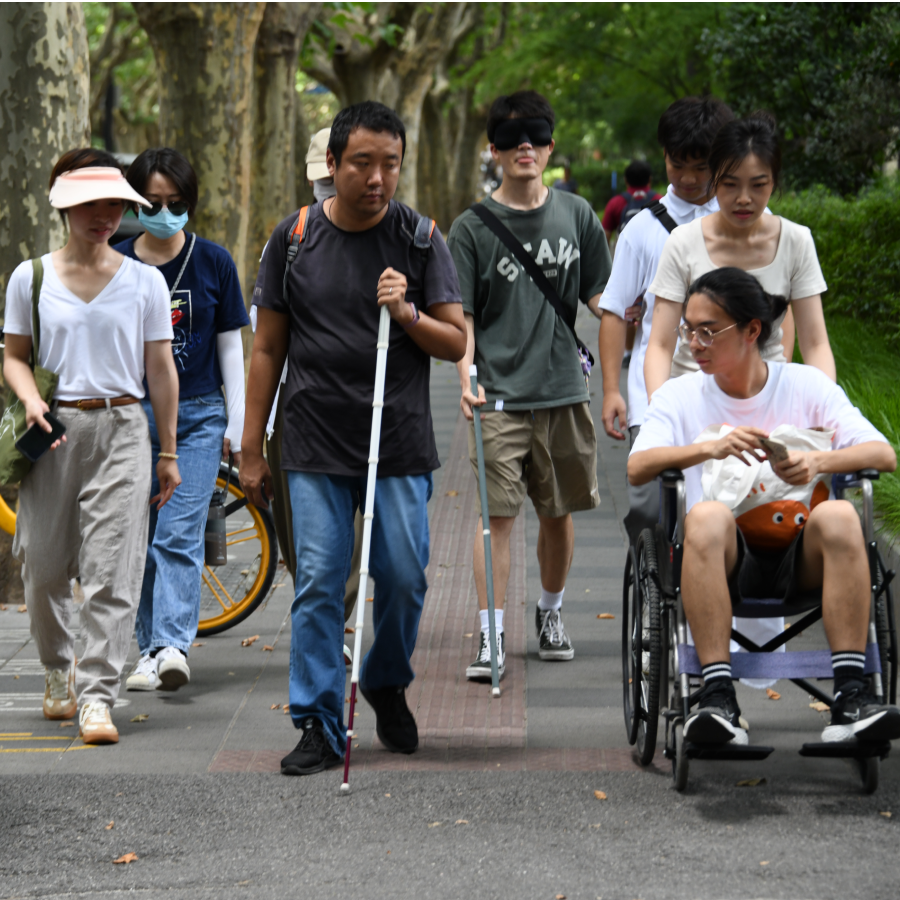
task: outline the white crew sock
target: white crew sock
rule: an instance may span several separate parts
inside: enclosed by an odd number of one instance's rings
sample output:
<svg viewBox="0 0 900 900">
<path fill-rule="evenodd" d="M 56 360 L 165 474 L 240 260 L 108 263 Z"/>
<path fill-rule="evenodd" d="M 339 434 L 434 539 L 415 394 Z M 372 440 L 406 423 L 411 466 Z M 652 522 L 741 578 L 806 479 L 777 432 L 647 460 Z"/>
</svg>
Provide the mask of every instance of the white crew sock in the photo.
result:
<svg viewBox="0 0 900 900">
<path fill-rule="evenodd" d="M 503 633 L 504 629 L 503 623 L 504 613 L 504 609 L 495 609 L 495 630 L 497 634 Z M 479 610 L 481 625 L 481 631 L 486 634 L 489 634 L 489 609 Z"/>
<path fill-rule="evenodd" d="M 559 610 L 561 607 L 565 588 L 561 591 L 557 593 L 550 592 L 542 587 L 541 596 L 538 602 L 538 607 L 542 610 Z"/>
</svg>

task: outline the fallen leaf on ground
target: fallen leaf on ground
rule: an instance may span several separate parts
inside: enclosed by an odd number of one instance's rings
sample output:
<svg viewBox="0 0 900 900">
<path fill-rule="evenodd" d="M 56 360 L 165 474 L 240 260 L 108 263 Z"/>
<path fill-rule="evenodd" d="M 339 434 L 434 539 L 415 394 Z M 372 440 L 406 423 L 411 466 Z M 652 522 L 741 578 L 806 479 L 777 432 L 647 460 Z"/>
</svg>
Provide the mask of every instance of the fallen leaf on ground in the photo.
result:
<svg viewBox="0 0 900 900">
<path fill-rule="evenodd" d="M 387 798 L 390 798 L 391 796 L 391 794 L 390 793 L 386 793 L 383 795 Z"/>
<path fill-rule="evenodd" d="M 892 814 L 890 811 L 882 811 L 878 814 L 886 818 L 891 818 Z"/>
<path fill-rule="evenodd" d="M 562 894 L 557 894 L 555 898 L 555 900 L 566 900 L 566 895 Z"/>
<path fill-rule="evenodd" d="M 354 746 L 354 748 L 359 748 L 359 743 L 356 743 L 352 746 Z"/>
<path fill-rule="evenodd" d="M 769 865 L 769 862 L 767 861 L 761 861 L 760 864 L 761 866 L 765 866 Z"/>
<path fill-rule="evenodd" d="M 781 699 L 781 695 L 776 691 L 770 688 L 766 688 L 766 694 L 769 699 L 776 701 Z"/>
<path fill-rule="evenodd" d="M 590 593 L 590 589 L 585 589 L 585 593 Z"/>
<path fill-rule="evenodd" d="M 19 680 L 20 676 L 18 675 L 14 675 L 14 680 Z"/>
<path fill-rule="evenodd" d="M 473 633 L 465 633 L 464 636 L 466 638 L 471 638 L 473 635 Z"/>
<path fill-rule="evenodd" d="M 285 703 L 282 707 L 283 711 L 283 714 L 288 715 L 290 710 L 290 705 Z"/>
<path fill-rule="evenodd" d="M 0 611 L 6 611 L 8 607 L 7 606 L 6 604 L 0 604 Z"/>
<path fill-rule="evenodd" d="M 259 635 L 256 635 L 246 638 L 241 641 L 241 646 L 245 647 L 250 646 L 259 639 Z"/>
<path fill-rule="evenodd" d="M 149 714 L 141 713 L 130 719 L 130 722 L 135 723 L 140 723 L 149 720 Z"/>
<path fill-rule="evenodd" d="M 236 672 L 230 671 L 228 673 L 229 676 L 234 676 Z"/>
<path fill-rule="evenodd" d="M 241 570 L 240 574 L 243 575 L 247 575 L 251 572 L 250 571 L 249 569 L 243 569 L 245 570 Z"/>
<path fill-rule="evenodd" d="M 767 782 L 765 777 L 758 777 L 757 778 L 747 779 L 737 782 L 735 786 L 744 787 L 753 787 L 766 784 Z"/>
<path fill-rule="evenodd" d="M 597 615 L 598 620 L 599 619 L 615 619 L 615 615 L 614 615 L 610 613 L 602 613 Z"/>
<path fill-rule="evenodd" d="M 440 821 L 436 821 L 434 822 L 429 824 L 428 827 L 431 828 L 437 827 L 441 826 L 442 823 Z"/>
<path fill-rule="evenodd" d="M 60 723 L 59 727 L 62 728 L 74 727 L 75 722 L 69 721 L 65 721 Z"/>
<path fill-rule="evenodd" d="M 595 798 L 599 800 L 606 800 L 608 795 L 604 792 L 599 790 L 595 790 L 594 793 Z"/>
<path fill-rule="evenodd" d="M 590 823 L 589 828 L 600 828 L 602 825 L 602 823 L 594 823 L 596 824 L 591 824 Z"/>
<path fill-rule="evenodd" d="M 21 604 L 23 605 L 18 606 L 17 610 L 19 613 L 23 613 L 27 612 L 27 607 L 25 604 Z"/>
<path fill-rule="evenodd" d="M 355 634 L 355 627 L 350 626 L 346 626 L 345 629 L 344 633 L 347 634 Z"/>
<path fill-rule="evenodd" d="M 281 705 L 276 703 L 277 704 L 273 704 L 270 706 L 270 710 L 273 710 L 281 708 Z"/>
<path fill-rule="evenodd" d="M 812 709 L 819 712 L 825 712 L 830 710 L 829 705 L 821 701 L 817 701 L 809 704 L 809 706 Z"/>
<path fill-rule="evenodd" d="M 117 859 L 113 860 L 113 864 L 128 864 L 139 859 L 139 858 L 134 852 L 130 852 L 124 854 Z"/>
<path fill-rule="evenodd" d="M 354 712 L 354 717 L 358 716 L 360 713 L 357 711 Z"/>
<path fill-rule="evenodd" d="M 274 651 L 274 647 L 267 644 L 263 646 L 262 650 L 265 651 Z"/>
<path fill-rule="evenodd" d="M 374 597 L 367 597 L 366 600 L 366 602 L 374 602 Z"/>
<path fill-rule="evenodd" d="M 464 824 L 467 825 L 469 824 L 469 821 L 464 819 L 458 819 L 460 820 L 456 820 L 455 824 L 458 825 Z"/>
<path fill-rule="evenodd" d="M 105 830 L 111 830 L 114 826 L 114 821 L 112 820 L 105 826 Z"/>
<path fill-rule="evenodd" d="M 192 647 L 199 647 L 204 646 L 205 642 L 200 641 L 196 641 L 191 644 Z"/>
<path fill-rule="evenodd" d="M 455 497 L 459 495 L 459 492 L 456 490 L 452 490 L 446 492 L 445 496 L 451 497 Z"/>
<path fill-rule="evenodd" d="M 120 792 L 115 795 L 117 797 L 124 796 L 124 792 Z"/>
</svg>

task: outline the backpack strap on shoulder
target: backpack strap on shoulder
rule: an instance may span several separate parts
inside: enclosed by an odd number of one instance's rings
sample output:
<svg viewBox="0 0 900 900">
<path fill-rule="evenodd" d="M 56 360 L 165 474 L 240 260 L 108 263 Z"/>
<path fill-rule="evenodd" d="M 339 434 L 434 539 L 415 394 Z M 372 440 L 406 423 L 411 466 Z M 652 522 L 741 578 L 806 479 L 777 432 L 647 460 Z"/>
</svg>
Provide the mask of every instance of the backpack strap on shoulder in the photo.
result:
<svg viewBox="0 0 900 900">
<path fill-rule="evenodd" d="M 415 232 L 414 239 L 414 246 L 419 249 L 427 249 L 431 247 L 433 233 L 436 226 L 435 220 L 422 216 L 418 221 Z"/>
<path fill-rule="evenodd" d="M 677 223 L 674 221 L 664 205 L 658 199 L 647 207 L 666 229 L 671 234 L 677 226 Z"/>
<path fill-rule="evenodd" d="M 305 228 L 309 207 L 305 206 L 299 210 L 298 217 L 291 229 L 289 233 L 289 240 L 286 255 L 285 267 L 283 279 L 283 299 L 287 304 L 288 300 L 287 286 L 289 271 L 299 251 L 300 244 L 301 244 L 305 235 Z"/>
</svg>

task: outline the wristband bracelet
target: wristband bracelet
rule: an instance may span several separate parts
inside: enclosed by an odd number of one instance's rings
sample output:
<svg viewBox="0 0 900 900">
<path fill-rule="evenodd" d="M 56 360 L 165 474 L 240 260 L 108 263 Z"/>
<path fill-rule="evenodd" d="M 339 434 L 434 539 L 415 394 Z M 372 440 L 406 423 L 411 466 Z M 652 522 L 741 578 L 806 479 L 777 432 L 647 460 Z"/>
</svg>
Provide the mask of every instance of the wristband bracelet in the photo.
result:
<svg viewBox="0 0 900 900">
<path fill-rule="evenodd" d="M 158 453 L 158 457 L 164 459 L 179 460 L 179 454 L 161 452 Z"/>
<path fill-rule="evenodd" d="M 402 326 L 404 330 L 408 330 L 412 328 L 417 325 L 420 320 L 419 312 L 415 304 L 410 302 L 409 304 L 412 308 L 414 312 L 414 316 L 413 320 L 409 323 Z"/>
</svg>

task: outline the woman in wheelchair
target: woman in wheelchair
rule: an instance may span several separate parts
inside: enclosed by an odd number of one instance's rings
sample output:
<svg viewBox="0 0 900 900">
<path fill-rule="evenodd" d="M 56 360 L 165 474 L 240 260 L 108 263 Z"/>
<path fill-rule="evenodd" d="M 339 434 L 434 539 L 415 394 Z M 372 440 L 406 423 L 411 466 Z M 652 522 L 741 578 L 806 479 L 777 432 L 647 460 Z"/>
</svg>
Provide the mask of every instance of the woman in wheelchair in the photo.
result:
<svg viewBox="0 0 900 900">
<path fill-rule="evenodd" d="M 871 586 L 867 552 L 859 517 L 850 501 L 816 502 L 786 549 L 774 550 L 752 546 L 728 505 L 704 499 L 700 477 L 706 460 L 768 458 L 761 441 L 779 424 L 834 432 L 831 451 L 790 453 L 781 462 L 769 457 L 775 475 L 790 485 L 808 485 L 821 473 L 853 472 L 867 468 L 893 472 L 897 465 L 894 450 L 829 377 L 814 366 L 764 361 L 760 353 L 785 309 L 786 299 L 766 293 L 754 276 L 736 268 L 721 268 L 703 275 L 691 284 L 680 332 L 700 370 L 666 382 L 654 393 L 645 422 L 627 463 L 630 483 L 641 486 L 672 468 L 684 470 L 686 511 L 681 576 L 682 602 L 702 668 L 704 683 L 698 703 L 684 723 L 684 740 L 692 743 L 747 745 L 732 679 L 729 643 L 733 607 L 744 597 L 776 598 L 790 605 L 812 591 L 821 591 L 823 624 L 832 655 L 835 697 L 830 725 L 823 730 L 822 742 L 891 740 L 900 737 L 900 709 L 878 703 L 864 675 Z M 696 440 L 714 422 L 734 426 L 723 438 Z"/>
</svg>

